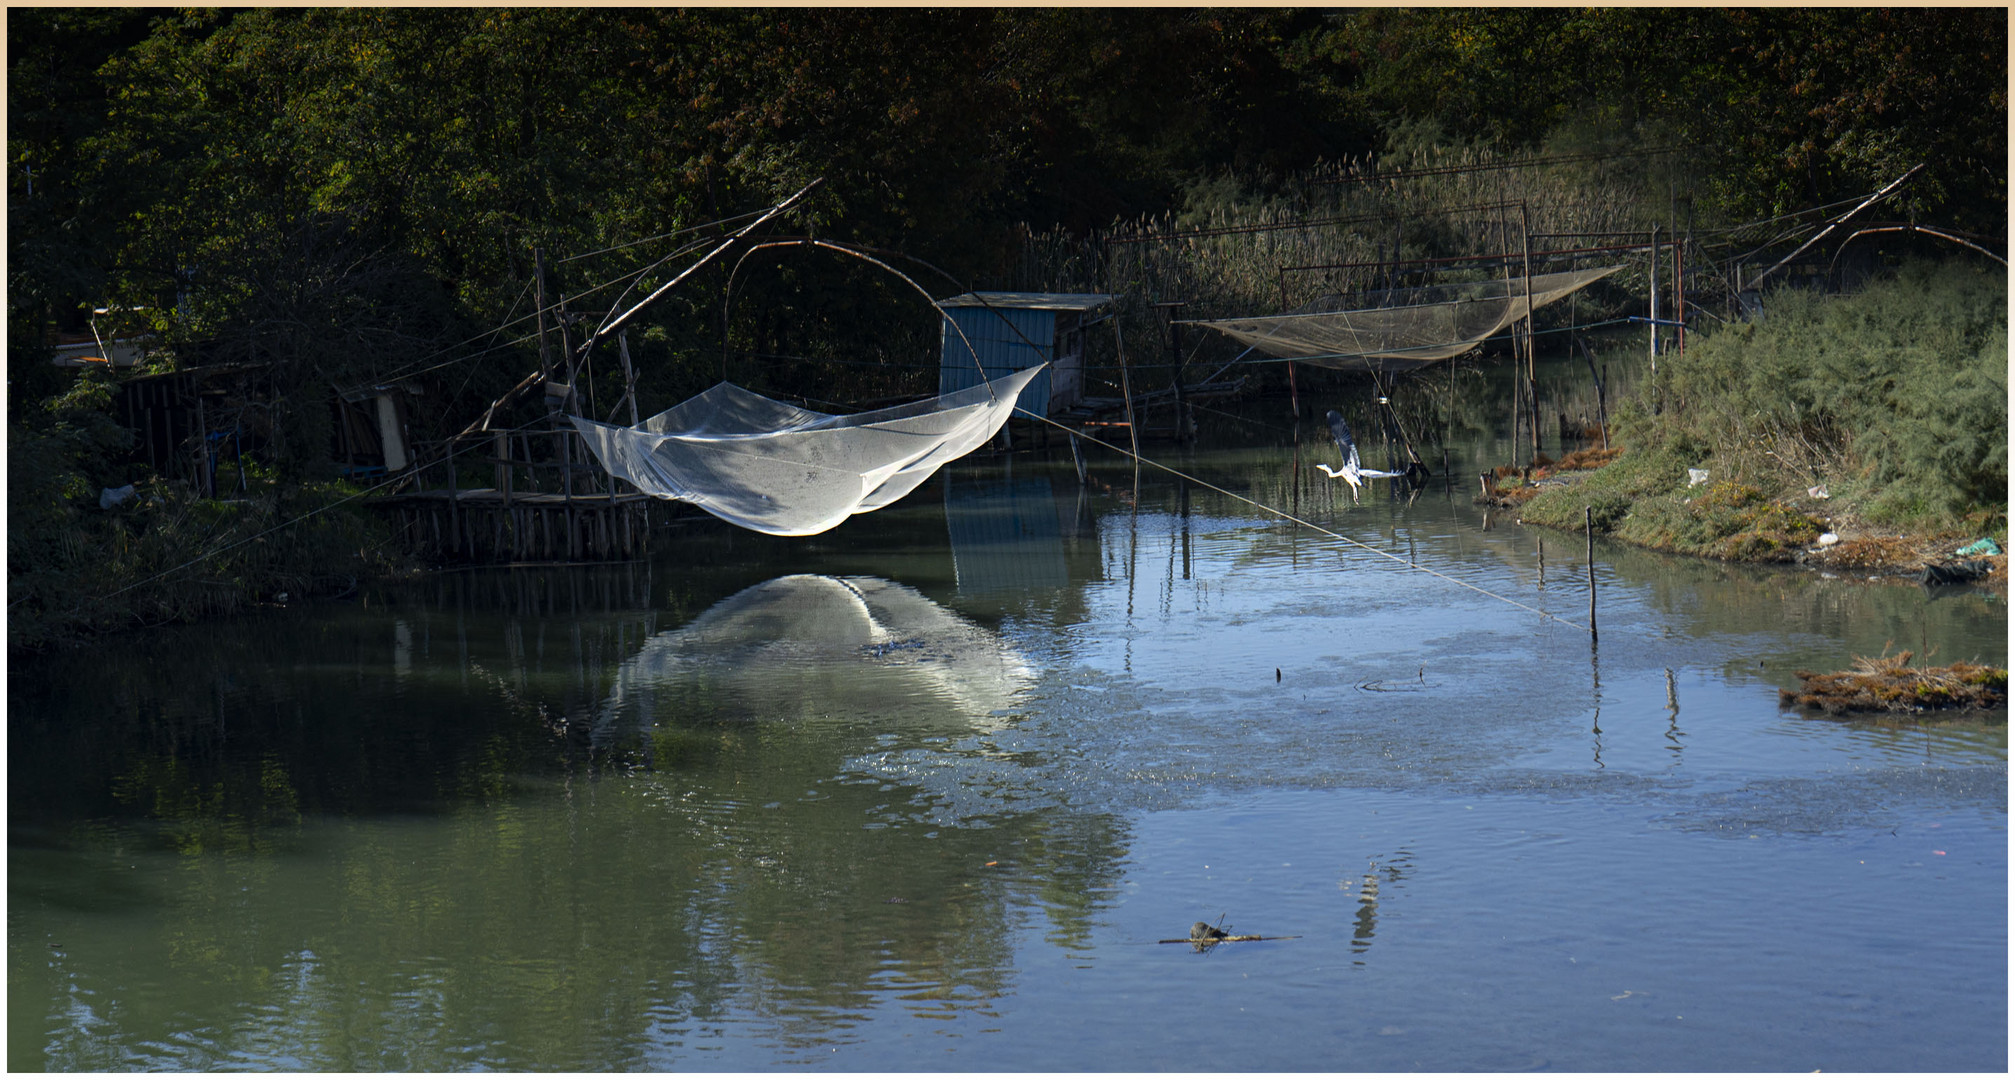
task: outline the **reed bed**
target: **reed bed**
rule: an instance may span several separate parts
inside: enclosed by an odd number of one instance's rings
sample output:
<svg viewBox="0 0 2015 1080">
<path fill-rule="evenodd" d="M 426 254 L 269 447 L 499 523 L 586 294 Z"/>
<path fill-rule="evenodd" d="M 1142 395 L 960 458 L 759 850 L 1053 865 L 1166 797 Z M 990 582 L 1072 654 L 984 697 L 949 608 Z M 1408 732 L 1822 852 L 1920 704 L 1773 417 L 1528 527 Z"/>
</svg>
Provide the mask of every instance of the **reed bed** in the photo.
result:
<svg viewBox="0 0 2015 1080">
<path fill-rule="evenodd" d="M 1502 153 L 1479 145 L 1421 144 L 1417 141 L 1378 158 L 1323 165 L 1257 191 L 1224 180 L 1193 184 L 1180 211 L 1127 221 L 1090 236 L 1075 237 L 1058 230 L 1026 234 L 1009 288 L 1117 295 L 1130 353 L 1162 356 L 1167 330 L 1158 302 L 1184 302 L 1178 318 L 1204 319 L 1289 310 L 1316 298 L 1425 283 L 1424 261 L 1523 254 L 1529 233 L 1534 251 L 1645 242 L 1656 225 L 1670 238 L 1677 207 L 1672 180 L 1686 164 L 1644 155 L 1565 160 L 1539 152 Z M 1607 318 L 1651 287 L 1643 254 L 1535 256 L 1534 272 L 1616 260 L 1632 265 L 1589 290 L 1577 305 L 1583 319 Z M 1509 266 L 1480 262 L 1438 264 L 1436 282 L 1505 276 Z M 1228 360 L 1237 354 L 1230 342 L 1208 334 L 1191 346 L 1196 360 Z M 1566 308 L 1558 305 L 1540 318 L 1562 323 Z"/>
</svg>

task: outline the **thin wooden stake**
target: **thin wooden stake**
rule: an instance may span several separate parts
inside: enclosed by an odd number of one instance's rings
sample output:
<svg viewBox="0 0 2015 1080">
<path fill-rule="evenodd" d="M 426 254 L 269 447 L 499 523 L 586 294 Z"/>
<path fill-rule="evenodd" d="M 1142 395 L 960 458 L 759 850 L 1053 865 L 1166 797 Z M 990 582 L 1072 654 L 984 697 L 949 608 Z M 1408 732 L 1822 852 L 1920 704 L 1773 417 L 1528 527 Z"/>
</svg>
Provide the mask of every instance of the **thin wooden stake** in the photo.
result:
<svg viewBox="0 0 2015 1080">
<path fill-rule="evenodd" d="M 1589 589 L 1589 627 L 1592 641 L 1597 639 L 1596 608 L 1596 580 L 1593 551 L 1592 507 L 1584 506 L 1584 522 L 1587 546 L 1587 569 Z"/>
<path fill-rule="evenodd" d="M 1139 454 L 1138 432 L 1131 388 L 1129 367 L 1124 349 L 1123 338 L 1119 320 L 1116 316 L 1112 321 L 1116 350 L 1119 362 L 1125 408 L 1132 452 L 1135 466 L 1135 484 L 1137 489 L 1140 459 Z"/>
<path fill-rule="evenodd" d="M 1521 199 L 1521 236 L 1523 251 L 1524 299 L 1523 332 L 1519 336 L 1523 343 L 1524 351 L 1527 404 L 1530 410 L 1530 430 L 1534 462 L 1540 453 L 1541 443 L 1537 397 L 1535 347 L 1531 290 L 1532 272 L 1529 209 L 1526 203 Z"/>
<path fill-rule="evenodd" d="M 539 347 L 541 380 L 549 378 L 552 370 L 549 341 L 547 334 L 547 314 L 543 249 L 535 247 L 535 301 Z"/>
</svg>

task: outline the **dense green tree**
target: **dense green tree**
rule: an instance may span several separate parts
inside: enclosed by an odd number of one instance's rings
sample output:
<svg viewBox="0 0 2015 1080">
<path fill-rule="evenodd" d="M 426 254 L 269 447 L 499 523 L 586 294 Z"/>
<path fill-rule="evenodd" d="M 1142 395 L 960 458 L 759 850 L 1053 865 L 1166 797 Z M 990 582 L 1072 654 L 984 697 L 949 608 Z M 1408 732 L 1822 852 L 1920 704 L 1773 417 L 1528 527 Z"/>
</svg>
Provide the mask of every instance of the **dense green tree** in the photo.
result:
<svg viewBox="0 0 2015 1080">
<path fill-rule="evenodd" d="M 47 364 L 41 335 L 51 323 L 79 327 L 89 304 L 102 299 L 124 208 L 117 186 L 93 182 L 86 145 L 96 136 L 105 118 L 107 92 L 94 73 L 107 59 L 145 37 L 148 19 L 132 9 L 23 8 L 8 13 L 8 270 L 10 416 L 62 389 L 67 378 Z"/>
<path fill-rule="evenodd" d="M 1701 133 L 1725 138 L 1731 159 L 1717 186 L 1731 206 L 1779 212 L 1872 191 L 1922 162 L 1927 171 L 1898 195 L 1895 205 L 1907 214 L 1998 234 L 2006 227 L 2008 21 L 2005 10 L 1984 8 L 1787 8 L 1730 10 L 1720 101 L 1702 102 L 1704 115 L 1718 121 Z"/>
<path fill-rule="evenodd" d="M 1016 265 L 1024 226 L 1085 235 L 1233 187 L 1271 197 L 1311 166 L 1438 138 L 1502 150 L 1684 143 L 1704 175 L 1700 215 L 1742 221 L 1859 196 L 1921 161 L 1928 167 L 1884 212 L 1995 234 L 2005 226 L 2006 15 L 1987 9 L 1436 8 L 1432 9 L 512 9 L 408 8 L 24 9 L 9 12 L 10 442 L 72 422 L 38 406 L 75 381 L 41 357 L 44 330 L 102 302 L 147 309 L 179 357 L 270 361 L 294 422 L 283 468 L 311 471 L 329 389 L 397 375 L 428 382 L 434 435 L 459 426 L 536 362 L 525 321 L 534 250 L 546 252 L 550 288 L 588 321 L 671 276 L 682 245 L 718 237 L 722 223 L 824 178 L 801 211 L 773 227 L 903 252 L 945 269 L 950 279 L 914 267 L 934 293 L 998 281 Z M 661 306 L 632 336 L 652 402 L 665 402 L 721 376 L 724 356 L 760 358 L 753 382 L 833 369 L 792 364 L 917 362 L 938 332 L 928 307 L 888 274 L 825 252 L 781 248 L 715 267 Z M 50 447 L 76 476 L 101 474 L 105 443 L 70 440 Z M 898 392 L 889 372 L 862 368 L 862 392 Z M 607 363 L 585 384 L 613 402 Z"/>
<path fill-rule="evenodd" d="M 2005 219 L 2007 19 L 2000 9 L 1842 8 L 1698 9 L 1440 8 L 1339 12 L 1302 44 L 1310 55 L 1361 73 L 1335 90 L 1394 129 L 1407 120 L 1429 120 L 1455 135 L 1507 147 L 1538 146 L 1565 122 L 1590 115 L 1612 130 L 1677 139 L 1707 163 L 1717 208 L 1733 220 L 1767 216 L 1854 197 L 1881 187 L 1920 161 L 1929 167 L 1895 205 L 1954 224 L 1998 233 Z"/>
</svg>

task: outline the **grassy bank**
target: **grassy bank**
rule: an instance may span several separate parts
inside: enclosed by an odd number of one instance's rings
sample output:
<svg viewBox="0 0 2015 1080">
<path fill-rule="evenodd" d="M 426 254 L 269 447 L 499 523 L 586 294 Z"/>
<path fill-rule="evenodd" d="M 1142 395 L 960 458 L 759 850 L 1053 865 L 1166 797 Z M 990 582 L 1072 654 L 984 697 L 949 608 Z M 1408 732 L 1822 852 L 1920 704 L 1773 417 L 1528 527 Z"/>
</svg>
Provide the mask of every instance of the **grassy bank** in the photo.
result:
<svg viewBox="0 0 2015 1080">
<path fill-rule="evenodd" d="M 1586 506 L 1597 530 L 1655 549 L 1737 560 L 1786 560 L 1810 550 L 1824 533 L 1858 541 L 1865 537 L 1933 543 L 1990 536 L 2007 544 L 2007 298 L 2005 273 L 1992 265 L 1953 263 L 1911 265 L 1853 295 L 1831 297 L 1784 289 L 1766 297 L 1764 319 L 1692 335 L 1686 354 L 1662 357 L 1658 377 L 1613 411 L 1614 440 L 1628 449 L 1614 463 L 1534 495 L 1519 511 L 1527 523 L 1580 531 Z"/>
</svg>

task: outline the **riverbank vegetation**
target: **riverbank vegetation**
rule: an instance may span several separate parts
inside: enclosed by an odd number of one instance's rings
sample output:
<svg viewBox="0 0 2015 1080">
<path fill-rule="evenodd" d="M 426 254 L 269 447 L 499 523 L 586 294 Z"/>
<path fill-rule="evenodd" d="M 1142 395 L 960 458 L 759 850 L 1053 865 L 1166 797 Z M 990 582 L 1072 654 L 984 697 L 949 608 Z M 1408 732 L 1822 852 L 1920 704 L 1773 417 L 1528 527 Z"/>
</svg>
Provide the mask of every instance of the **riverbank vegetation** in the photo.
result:
<svg viewBox="0 0 2015 1080">
<path fill-rule="evenodd" d="M 396 564 L 330 451 L 334 400 L 361 387 L 399 386 L 416 448 L 438 446 L 540 364 L 532 275 L 541 262 L 570 334 L 671 279 L 691 253 L 818 177 L 824 182 L 778 230 L 877 249 L 939 297 L 970 288 L 1080 289 L 1121 294 L 1128 349 L 1152 364 L 1166 337 L 1156 301 L 1186 300 L 1188 318 L 1272 308 L 1345 283 L 1284 266 L 1437 258 L 1508 249 L 1515 201 L 1538 231 L 1605 231 L 1766 220 L 1853 200 L 1924 164 L 1886 211 L 1979 236 L 2006 233 L 2006 19 L 1987 9 L 756 9 L 20 8 L 9 15 L 9 644 L 27 647 L 321 590 Z M 937 316 L 908 286 L 868 264 L 796 246 L 713 267 L 675 290 L 629 336 L 639 399 L 660 409 L 722 380 L 844 406 L 932 389 Z M 246 483 L 204 499 L 116 421 L 122 384 L 136 377 L 236 366 L 259 373 L 260 396 L 223 399 Z M 1897 519 L 1966 519 L 1994 468 L 1983 456 L 1892 428 L 1887 450 L 1801 426 L 1818 470 Z M 97 308 L 152 338 L 145 366 L 112 375 L 50 365 L 56 331 L 89 341 Z M 1668 476 L 1708 427 L 1673 431 L 1627 467 Z M 618 365 L 603 362 L 578 380 L 582 396 L 606 416 L 623 393 Z M 1631 269 L 1576 302 L 1614 314 L 1649 286 Z M 1705 378 L 1664 389 L 1695 409 L 1718 385 Z M 496 427 L 538 422 L 542 401 L 501 410 Z M 1890 399 L 1925 425 L 1947 424 L 1925 401 Z M 1943 467 L 1949 486 L 1911 491 L 1906 477 Z M 1254 366 L 1254 387 L 1279 388 L 1286 365 Z M 100 510 L 101 492 L 131 484 L 135 499 Z M 1944 404 L 1988 396 L 1970 383 Z M 1762 449 L 1717 448 L 1748 463 Z"/>
<path fill-rule="evenodd" d="M 181 622 L 353 590 L 362 578 L 400 573 L 406 563 L 381 521 L 356 507 L 357 486 L 337 480 L 289 480 L 253 461 L 229 498 L 202 498 L 187 485 L 153 477 L 114 486 L 114 479 L 131 473 L 116 466 L 132 435 L 107 417 L 101 399 L 108 391 L 103 372 L 91 372 L 47 405 L 48 417 L 35 426 L 10 418 L 7 506 L 9 522 L 8 634 L 12 646 L 36 648 L 81 643 L 106 630 Z"/>
<path fill-rule="evenodd" d="M 1763 319 L 1693 336 L 1685 353 L 1662 356 L 1658 377 L 1615 409 L 1614 439 L 1630 452 L 1572 485 L 1541 490 L 1519 509 L 1527 522 L 1579 531 L 1587 507 L 1597 529 L 1652 548 L 1731 559 L 1782 560 L 1813 547 L 1819 537 L 1877 530 L 1918 536 L 2007 541 L 2007 288 L 2005 272 L 1996 265 L 1957 260 L 1914 264 L 1851 295 L 1825 296 L 1787 288 L 1768 295 Z"/>
</svg>

